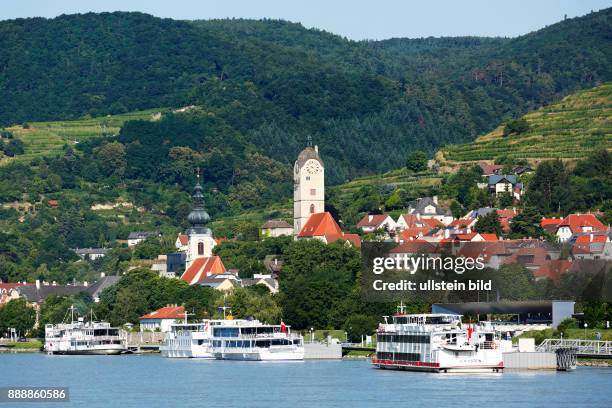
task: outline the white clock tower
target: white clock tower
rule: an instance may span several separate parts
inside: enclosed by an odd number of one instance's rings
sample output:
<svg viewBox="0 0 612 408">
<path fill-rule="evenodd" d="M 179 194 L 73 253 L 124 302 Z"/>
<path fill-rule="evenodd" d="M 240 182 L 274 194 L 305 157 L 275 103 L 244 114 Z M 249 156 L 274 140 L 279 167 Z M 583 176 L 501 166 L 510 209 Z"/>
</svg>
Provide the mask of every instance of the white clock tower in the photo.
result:
<svg viewBox="0 0 612 408">
<path fill-rule="evenodd" d="M 294 166 L 294 236 L 297 236 L 311 215 L 317 213 L 321 213 L 325 211 L 324 202 L 325 193 L 324 188 L 324 165 L 319 155 L 317 146 L 312 147 L 312 141 L 309 135 L 307 147 L 299 154 Z"/>
</svg>

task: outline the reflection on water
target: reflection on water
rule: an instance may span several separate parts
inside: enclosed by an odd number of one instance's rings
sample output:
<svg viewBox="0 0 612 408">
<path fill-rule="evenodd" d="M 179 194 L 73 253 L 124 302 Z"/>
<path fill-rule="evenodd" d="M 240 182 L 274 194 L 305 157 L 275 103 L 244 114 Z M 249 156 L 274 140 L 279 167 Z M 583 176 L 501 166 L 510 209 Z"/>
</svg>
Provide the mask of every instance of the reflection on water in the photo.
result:
<svg viewBox="0 0 612 408">
<path fill-rule="evenodd" d="M 490 404 L 496 407 L 609 407 L 612 399 L 612 369 L 579 367 L 574 373 L 558 373 L 553 371 L 535 372 L 508 372 L 501 374 L 443 374 L 380 370 L 374 368 L 365 360 L 337 361 L 313 361 L 286 363 L 272 363 L 171 359 L 163 359 L 159 355 L 137 356 L 50 356 L 43 354 L 0 354 L 0 386 L 70 386 L 71 403 L 67 406 L 107 407 L 114 402 L 117 407 L 284 407 L 458 407 Z M 59 407 L 59 404 L 40 404 L 35 407 Z"/>
</svg>

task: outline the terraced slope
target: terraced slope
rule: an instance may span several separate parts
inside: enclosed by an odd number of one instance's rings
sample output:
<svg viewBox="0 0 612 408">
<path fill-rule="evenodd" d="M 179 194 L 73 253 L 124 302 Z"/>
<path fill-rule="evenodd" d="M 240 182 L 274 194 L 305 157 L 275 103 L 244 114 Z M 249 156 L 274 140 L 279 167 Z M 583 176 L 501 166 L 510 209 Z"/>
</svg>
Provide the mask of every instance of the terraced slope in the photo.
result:
<svg viewBox="0 0 612 408">
<path fill-rule="evenodd" d="M 25 145 L 25 154 L 12 158 L 0 156 L 0 164 L 6 163 L 10 160 L 29 160 L 35 157 L 52 154 L 60 151 L 65 144 L 72 145 L 88 139 L 105 135 L 114 135 L 118 133 L 120 128 L 125 121 L 138 119 L 145 120 L 153 120 L 162 109 L 152 109 L 148 110 L 91 118 L 86 118 L 74 120 L 46 122 L 30 122 L 27 129 L 22 126 L 15 126 L 7 128 L 14 136 L 22 140 Z"/>
<path fill-rule="evenodd" d="M 472 161 L 493 160 L 498 157 L 524 158 L 534 162 L 549 158 L 576 159 L 584 157 L 594 150 L 602 147 L 612 150 L 612 83 L 608 82 L 600 86 L 567 96 L 559 102 L 542 108 L 523 117 L 529 124 L 529 130 L 523 134 L 503 135 L 503 125 L 467 144 L 452 145 L 442 148 L 436 158 L 449 164 Z"/>
</svg>

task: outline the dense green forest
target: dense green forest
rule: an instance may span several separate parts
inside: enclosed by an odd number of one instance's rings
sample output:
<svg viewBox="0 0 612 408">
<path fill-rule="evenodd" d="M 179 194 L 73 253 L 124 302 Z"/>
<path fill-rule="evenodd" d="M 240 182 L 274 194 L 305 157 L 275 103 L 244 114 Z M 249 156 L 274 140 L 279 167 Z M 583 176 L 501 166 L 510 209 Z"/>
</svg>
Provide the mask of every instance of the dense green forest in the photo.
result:
<svg viewBox="0 0 612 408">
<path fill-rule="evenodd" d="M 0 22 L 0 124 L 6 125 L 36 120 L 64 119 L 158 107 L 201 106 L 199 115 L 214 116 L 198 135 L 206 140 L 201 147 L 209 148 L 222 132 L 224 142 L 231 146 L 253 146 L 256 151 L 283 163 L 290 163 L 309 133 L 320 146 L 329 168 L 328 178 L 333 184 L 359 175 L 401 167 L 410 148 L 418 147 L 430 153 L 443 144 L 469 141 L 503 121 L 578 90 L 610 79 L 610 9 L 578 18 L 568 20 L 515 39 L 461 38 L 399 39 L 355 42 L 319 30 L 308 30 L 297 24 L 281 21 L 220 20 L 191 22 L 162 19 L 139 13 L 109 13 L 60 16 L 54 19 L 19 19 Z M 182 134 L 167 130 L 166 138 L 181 146 Z M 142 144 L 148 144 L 146 133 L 138 135 Z"/>
</svg>

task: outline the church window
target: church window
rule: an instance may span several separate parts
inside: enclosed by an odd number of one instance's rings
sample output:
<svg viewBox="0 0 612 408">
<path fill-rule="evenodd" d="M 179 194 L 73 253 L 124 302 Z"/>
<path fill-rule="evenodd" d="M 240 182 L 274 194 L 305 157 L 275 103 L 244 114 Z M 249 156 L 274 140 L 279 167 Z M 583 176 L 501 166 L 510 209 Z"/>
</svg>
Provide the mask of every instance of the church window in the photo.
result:
<svg viewBox="0 0 612 408">
<path fill-rule="evenodd" d="M 312 196 L 316 195 L 316 189 L 310 189 L 310 195 Z"/>
<path fill-rule="evenodd" d="M 204 255 L 204 243 L 200 242 L 198 244 L 198 255 Z"/>
<path fill-rule="evenodd" d="M 315 213 L 315 208 L 314 204 L 311 204 L 310 207 L 310 213 L 313 214 Z"/>
<path fill-rule="evenodd" d="M 306 181 L 310 181 L 310 176 L 306 176 Z"/>
</svg>

